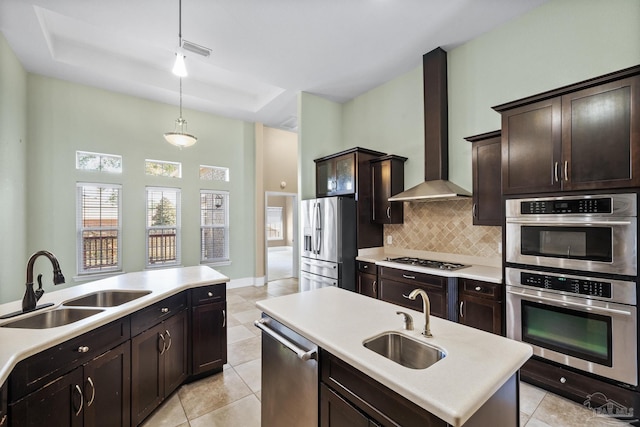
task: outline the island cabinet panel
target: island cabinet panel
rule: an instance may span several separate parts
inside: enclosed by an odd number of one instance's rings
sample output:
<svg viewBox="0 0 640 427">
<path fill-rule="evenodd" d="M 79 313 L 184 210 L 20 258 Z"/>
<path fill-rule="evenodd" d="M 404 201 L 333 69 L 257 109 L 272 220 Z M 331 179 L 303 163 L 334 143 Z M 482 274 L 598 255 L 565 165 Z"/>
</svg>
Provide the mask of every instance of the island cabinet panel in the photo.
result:
<svg viewBox="0 0 640 427">
<path fill-rule="evenodd" d="M 375 425 L 412 427 L 439 426 L 446 427 L 447 423 L 380 383 L 369 377 L 347 363 L 324 350 L 321 353 L 321 380 L 325 387 L 321 392 L 321 426 L 349 426 L 348 421 L 353 420 L 359 425 L 370 426 Z M 362 424 L 362 419 L 358 417 L 358 413 L 363 414 L 369 423 Z M 322 393 L 325 389 L 330 389 L 334 394 Z"/>
<path fill-rule="evenodd" d="M 631 68 L 495 107 L 502 115 L 502 186 L 504 194 L 525 194 L 564 191 L 610 189 L 637 187 L 640 183 L 640 65 Z"/>
<path fill-rule="evenodd" d="M 197 376 L 221 370 L 227 360 L 226 296 L 226 284 L 217 284 L 198 288 L 190 290 L 190 346 L 190 375 Z"/>
<path fill-rule="evenodd" d="M 499 335 L 503 335 L 502 296 L 502 286 L 500 285 L 476 280 L 462 278 L 458 280 L 458 298 L 459 306 L 458 319 L 459 323 Z"/>
<path fill-rule="evenodd" d="M 443 277 L 422 273 L 379 266 L 378 272 L 379 290 L 379 298 L 385 301 L 419 311 L 423 311 L 423 303 L 419 297 L 414 300 L 410 300 L 403 295 L 409 295 L 414 289 L 421 289 L 425 291 L 429 297 L 431 308 L 431 315 L 437 316 L 443 318 L 447 318 L 447 300 L 448 292 L 447 279 Z"/>
<path fill-rule="evenodd" d="M 378 298 L 377 271 L 377 267 L 375 263 L 373 263 L 362 261 L 357 261 L 357 292 L 364 295 L 374 298 Z"/>
<path fill-rule="evenodd" d="M 8 424 L 8 386 L 6 382 L 0 387 L 0 427 L 6 427 Z"/>
<path fill-rule="evenodd" d="M 495 131 L 465 138 L 468 141 L 472 142 L 472 166 L 473 188 L 473 200 L 472 213 L 474 225 L 501 226 L 503 218 L 503 209 L 501 183 L 501 131 Z"/>
</svg>

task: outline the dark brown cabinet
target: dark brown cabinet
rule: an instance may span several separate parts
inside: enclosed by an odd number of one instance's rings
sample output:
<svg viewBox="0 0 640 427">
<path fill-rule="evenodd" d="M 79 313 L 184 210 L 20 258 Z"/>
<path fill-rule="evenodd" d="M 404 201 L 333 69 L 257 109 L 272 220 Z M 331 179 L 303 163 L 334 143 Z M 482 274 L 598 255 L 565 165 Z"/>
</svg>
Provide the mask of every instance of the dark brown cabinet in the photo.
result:
<svg viewBox="0 0 640 427">
<path fill-rule="evenodd" d="M 458 319 L 459 323 L 499 335 L 502 335 L 502 286 L 492 283 L 463 278 L 458 281 Z"/>
<path fill-rule="evenodd" d="M 221 370 L 227 359 L 226 306 L 226 288 L 225 284 L 207 286 L 190 290 L 191 308 L 190 325 L 191 375 L 198 376 Z"/>
<path fill-rule="evenodd" d="M 332 196 L 352 194 L 356 193 L 356 161 L 354 153 L 348 153 L 320 161 L 316 161 L 316 193 L 317 197 Z"/>
<path fill-rule="evenodd" d="M 187 341 L 187 319 L 186 310 L 183 309 L 160 323 L 132 338 L 131 342 L 132 364 L 131 416 L 133 425 L 138 425 L 172 392 L 186 379 L 188 374 Z"/>
<path fill-rule="evenodd" d="M 495 226 L 501 226 L 503 215 L 501 181 L 501 131 L 494 131 L 478 135 L 464 138 L 472 143 L 472 166 L 473 188 L 473 200 L 472 213 L 474 225 Z"/>
<path fill-rule="evenodd" d="M 408 158 L 394 155 L 388 155 L 377 158 L 371 161 L 372 183 L 372 221 L 381 224 L 399 224 L 403 223 L 403 202 L 389 202 L 388 199 L 404 190 L 404 163 Z"/>
<path fill-rule="evenodd" d="M 520 194 L 575 190 L 592 190 L 637 187 L 640 183 L 640 65 L 628 69 L 495 107 L 502 115 L 502 186 L 504 194 Z"/>
<path fill-rule="evenodd" d="M 377 267 L 375 263 L 373 263 L 362 261 L 357 261 L 357 280 L 356 291 L 361 294 L 374 298 L 378 298 L 377 271 Z"/>
<path fill-rule="evenodd" d="M 347 401 L 324 384 L 320 385 L 320 413 L 321 427 L 366 427 L 379 426 Z"/>
<path fill-rule="evenodd" d="M 407 299 L 404 295 L 408 295 L 415 289 L 421 289 L 425 291 L 429 297 L 431 309 L 431 315 L 443 318 L 447 318 L 447 298 L 448 292 L 447 279 L 444 277 L 380 266 L 378 268 L 379 298 L 384 301 L 419 311 L 423 311 L 423 303 L 419 297 L 414 300 Z"/>
<path fill-rule="evenodd" d="M 0 388 L 0 427 L 6 427 L 8 424 L 8 387 L 6 381 Z"/>
</svg>

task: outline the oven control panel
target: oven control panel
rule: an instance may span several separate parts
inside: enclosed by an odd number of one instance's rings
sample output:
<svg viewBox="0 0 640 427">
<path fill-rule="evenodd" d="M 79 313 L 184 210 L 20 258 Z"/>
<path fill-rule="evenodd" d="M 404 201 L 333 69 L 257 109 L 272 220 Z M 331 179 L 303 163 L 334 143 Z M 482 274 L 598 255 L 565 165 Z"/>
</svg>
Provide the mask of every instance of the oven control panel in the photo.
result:
<svg viewBox="0 0 640 427">
<path fill-rule="evenodd" d="M 563 199 L 555 200 L 529 200 L 521 202 L 521 213 L 537 215 L 548 214 L 607 214 L 612 213 L 612 199 L 608 197 L 606 198 Z"/>
<path fill-rule="evenodd" d="M 584 295 L 606 298 L 611 298 L 612 294 L 612 290 L 611 283 L 602 281 L 587 280 L 583 279 L 524 272 L 521 272 L 521 284 L 529 286 Z"/>
</svg>

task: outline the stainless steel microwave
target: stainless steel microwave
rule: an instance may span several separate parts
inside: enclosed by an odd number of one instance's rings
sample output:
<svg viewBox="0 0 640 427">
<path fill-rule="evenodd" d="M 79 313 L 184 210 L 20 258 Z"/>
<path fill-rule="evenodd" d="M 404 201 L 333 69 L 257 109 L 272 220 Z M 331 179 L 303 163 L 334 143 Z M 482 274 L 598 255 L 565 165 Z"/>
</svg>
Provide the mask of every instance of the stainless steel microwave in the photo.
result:
<svg viewBox="0 0 640 427">
<path fill-rule="evenodd" d="M 637 276 L 637 195 L 628 193 L 623 194 L 565 196 L 544 198 L 510 199 L 506 201 L 505 209 L 506 223 L 506 262 L 517 264 L 632 276 Z"/>
</svg>

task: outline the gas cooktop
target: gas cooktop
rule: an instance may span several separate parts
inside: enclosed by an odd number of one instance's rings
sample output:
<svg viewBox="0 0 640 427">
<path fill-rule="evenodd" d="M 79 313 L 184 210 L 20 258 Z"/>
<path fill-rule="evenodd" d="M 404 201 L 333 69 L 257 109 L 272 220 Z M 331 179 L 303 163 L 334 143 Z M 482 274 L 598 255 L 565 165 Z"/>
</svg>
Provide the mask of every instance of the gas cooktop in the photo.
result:
<svg viewBox="0 0 640 427">
<path fill-rule="evenodd" d="M 422 267 L 433 268 L 443 270 L 447 270 L 451 271 L 463 268 L 468 267 L 468 265 L 439 261 L 408 257 L 400 257 L 398 258 L 394 258 L 388 259 L 388 261 L 417 266 Z"/>
</svg>

